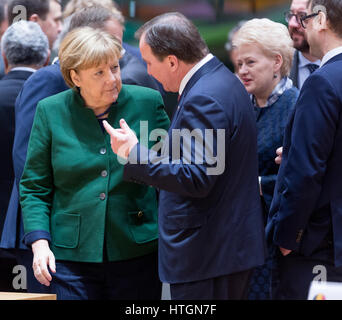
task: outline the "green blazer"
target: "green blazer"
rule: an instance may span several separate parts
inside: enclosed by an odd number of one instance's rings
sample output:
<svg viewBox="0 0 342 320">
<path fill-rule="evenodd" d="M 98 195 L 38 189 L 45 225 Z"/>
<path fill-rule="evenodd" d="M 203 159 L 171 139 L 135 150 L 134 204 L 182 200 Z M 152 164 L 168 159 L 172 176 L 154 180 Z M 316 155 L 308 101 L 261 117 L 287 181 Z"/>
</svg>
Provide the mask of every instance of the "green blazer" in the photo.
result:
<svg viewBox="0 0 342 320">
<path fill-rule="evenodd" d="M 38 104 L 29 143 L 26 163 L 20 185 L 20 195 L 25 235 L 41 232 L 49 234 L 50 246 L 57 259 L 84 262 L 103 262 L 104 240 L 106 244 L 108 258 L 111 262 L 140 256 L 156 251 L 158 234 L 157 221 L 157 202 L 155 189 L 149 186 L 122 181 L 123 165 L 112 151 L 108 133 L 104 134 L 92 110 L 85 107 L 82 97 L 75 91 L 71 89 L 45 99 Z M 112 107 L 107 121 L 118 129 L 120 119 L 124 118 L 140 139 L 145 140 L 149 148 L 157 142 L 147 142 L 146 135 L 156 128 L 168 130 L 170 120 L 164 110 L 163 102 L 159 92 L 151 89 L 130 85 L 123 85 L 117 101 Z M 142 127 L 139 121 L 146 121 Z"/>
</svg>

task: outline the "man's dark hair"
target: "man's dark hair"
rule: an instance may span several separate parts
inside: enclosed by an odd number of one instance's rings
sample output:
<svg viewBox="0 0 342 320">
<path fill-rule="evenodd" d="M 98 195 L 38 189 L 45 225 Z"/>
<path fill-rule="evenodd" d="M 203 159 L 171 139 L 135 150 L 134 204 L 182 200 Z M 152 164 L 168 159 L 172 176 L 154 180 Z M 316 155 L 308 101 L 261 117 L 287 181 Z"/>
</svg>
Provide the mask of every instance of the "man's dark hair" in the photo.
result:
<svg viewBox="0 0 342 320">
<path fill-rule="evenodd" d="M 7 5 L 7 0 L 0 0 L 0 25 L 6 18 L 5 9 L 6 3 Z"/>
<path fill-rule="evenodd" d="M 18 12 L 14 9 L 18 6 L 22 6 L 25 7 L 27 15 L 26 17 L 27 21 L 33 14 L 37 14 L 42 20 L 45 20 L 49 12 L 50 8 L 50 0 L 10 0 L 8 4 L 8 18 L 10 26 L 12 24 L 14 19 L 18 16 Z M 55 0 L 55 1 L 59 3 L 60 2 Z"/>
<path fill-rule="evenodd" d="M 167 55 L 174 55 L 179 59 L 187 63 L 194 63 L 199 61 L 205 57 L 209 52 L 208 47 L 193 23 L 183 15 L 177 12 L 173 12 L 160 15 L 147 22 L 136 32 L 136 36 L 138 39 L 144 36 L 144 41 L 150 46 L 153 53 L 161 62 Z"/>
<path fill-rule="evenodd" d="M 320 8 L 316 6 L 321 6 L 325 8 L 328 21 L 330 27 L 332 31 L 334 31 L 338 36 L 342 38 L 342 1 L 340 0 L 310 0 L 308 5 L 311 6 L 312 10 L 316 9 L 315 8 L 319 9 Z"/>
<path fill-rule="evenodd" d="M 69 28 L 69 32 L 76 28 L 88 26 L 97 29 L 103 29 L 107 21 L 111 19 L 117 19 L 122 25 L 124 22 L 123 17 L 119 11 L 117 16 L 111 11 L 101 6 L 92 6 L 94 7 L 85 8 L 79 11 L 74 14 L 71 19 Z"/>
</svg>

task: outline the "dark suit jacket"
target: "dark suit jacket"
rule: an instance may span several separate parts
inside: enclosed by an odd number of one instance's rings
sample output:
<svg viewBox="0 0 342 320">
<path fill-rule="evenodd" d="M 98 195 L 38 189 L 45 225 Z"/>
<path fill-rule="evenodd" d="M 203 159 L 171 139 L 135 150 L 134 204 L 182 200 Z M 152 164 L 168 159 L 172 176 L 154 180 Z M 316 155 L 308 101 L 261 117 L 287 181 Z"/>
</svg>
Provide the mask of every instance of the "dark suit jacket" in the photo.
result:
<svg viewBox="0 0 342 320">
<path fill-rule="evenodd" d="M 137 57 L 130 53 L 126 51 L 126 52 L 120 60 L 121 77 L 122 83 L 126 84 L 130 84 L 148 87 L 153 89 L 158 90 L 158 86 L 156 81 L 151 77 L 147 73 L 145 65 Z"/>
<path fill-rule="evenodd" d="M 27 78 L 32 75 L 32 72 L 26 71 L 11 71 L 0 80 L 0 143 L 1 154 L 0 163 L 0 237 L 1 235 L 3 226 L 14 179 L 14 175 L 12 161 L 12 150 L 14 137 L 15 123 L 14 107 L 16 98 Z"/>
<path fill-rule="evenodd" d="M 342 109 L 342 73 L 335 70 L 342 70 L 342 53 L 329 61 L 307 79 L 301 91 L 296 107 L 290 116 L 285 133 L 283 157 L 279 172 L 267 227 L 267 238 L 279 246 L 296 251 L 309 257 L 333 229 L 333 237 L 336 266 L 342 266 L 342 125 L 341 113 Z"/>
<path fill-rule="evenodd" d="M 159 207 L 159 275 L 161 280 L 170 283 L 181 283 L 201 280 L 246 270 L 264 262 L 264 228 L 259 195 L 256 135 L 257 137 L 255 118 L 248 94 L 240 81 L 215 57 L 196 72 L 187 84 L 179 102 L 179 108 L 174 117 L 169 132 L 169 145 L 165 141 L 161 156 L 162 162 L 154 162 L 159 157 L 154 151 L 148 151 L 140 143 L 130 152 L 129 163 L 125 167 L 124 176 L 128 181 L 141 182 L 160 188 Z M 204 129 L 214 129 L 213 142 L 207 141 L 209 149 L 216 154 L 218 148 L 225 149 L 223 163 L 225 170 L 220 175 L 208 175 L 207 169 L 215 167 L 206 159 L 187 166 L 184 159 L 177 157 L 180 161 L 171 163 L 173 131 L 178 129 L 199 129 L 204 138 Z M 188 153 L 193 157 L 195 152 L 194 143 L 190 149 L 181 144 L 180 155 Z M 223 129 L 225 141 L 219 140 L 222 145 L 217 145 L 218 129 Z M 134 159 L 137 152 L 138 158 Z M 139 164 L 134 164 L 137 159 Z"/>
<path fill-rule="evenodd" d="M 298 83 L 298 76 L 299 72 L 298 68 L 299 62 L 299 52 L 297 49 L 294 54 L 292 65 L 289 78 L 293 81 L 293 85 L 298 88 L 299 84 Z"/>
<path fill-rule="evenodd" d="M 123 42 L 122 46 L 126 51 L 127 52 L 136 57 L 143 63 L 145 64 L 143 59 L 142 58 L 140 51 L 141 50 L 137 47 L 124 42 Z"/>
</svg>

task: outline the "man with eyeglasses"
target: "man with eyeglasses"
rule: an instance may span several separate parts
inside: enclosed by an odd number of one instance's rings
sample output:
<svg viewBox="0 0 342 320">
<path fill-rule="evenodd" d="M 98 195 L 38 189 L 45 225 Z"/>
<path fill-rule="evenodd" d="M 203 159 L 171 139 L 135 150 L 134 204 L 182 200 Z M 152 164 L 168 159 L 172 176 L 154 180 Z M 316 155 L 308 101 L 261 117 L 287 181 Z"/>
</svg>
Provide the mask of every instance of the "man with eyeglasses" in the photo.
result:
<svg viewBox="0 0 342 320">
<path fill-rule="evenodd" d="M 297 88 L 301 89 L 306 79 L 319 67 L 320 61 L 315 57 L 310 54 L 310 50 L 309 45 L 306 38 L 305 31 L 301 25 L 300 18 L 306 14 L 307 8 L 308 0 L 293 0 L 289 11 L 285 15 L 285 19 L 288 24 L 289 33 L 294 43 L 294 47 L 296 50 L 293 61 L 293 65 L 291 70 L 290 77 Z"/>
<path fill-rule="evenodd" d="M 308 77 L 320 67 L 320 60 L 310 54 L 310 47 L 307 41 L 304 27 L 301 21 L 301 17 L 305 17 L 309 0 L 293 0 L 289 11 L 285 13 L 285 19 L 288 24 L 289 33 L 294 43 L 294 47 L 296 50 L 293 58 L 293 62 L 289 77 L 293 81 L 293 85 L 300 90 Z M 276 164 L 280 164 L 282 160 L 282 156 L 283 148 L 281 147 L 276 150 L 277 157 L 275 159 Z"/>
<path fill-rule="evenodd" d="M 305 81 L 294 110 L 290 116 L 285 133 L 284 148 L 268 222 L 266 229 L 267 239 L 276 245 L 275 260 L 278 266 L 273 276 L 273 299 L 306 299 L 311 281 L 316 280 L 335 282 L 342 282 L 342 123 L 342 20 L 342 0 L 309 0 L 307 14 L 301 17 L 301 24 L 305 30 L 310 49 L 310 54 L 322 60 L 320 68 Z"/>
</svg>

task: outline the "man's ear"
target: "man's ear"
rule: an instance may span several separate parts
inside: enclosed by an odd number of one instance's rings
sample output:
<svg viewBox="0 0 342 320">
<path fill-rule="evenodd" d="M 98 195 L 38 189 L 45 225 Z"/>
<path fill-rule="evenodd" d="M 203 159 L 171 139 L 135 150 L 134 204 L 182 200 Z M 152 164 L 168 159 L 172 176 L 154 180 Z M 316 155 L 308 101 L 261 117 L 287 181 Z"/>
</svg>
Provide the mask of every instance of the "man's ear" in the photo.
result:
<svg viewBox="0 0 342 320">
<path fill-rule="evenodd" d="M 29 17 L 28 21 L 36 22 L 37 23 L 38 22 L 40 18 L 39 19 L 39 15 L 35 14 L 33 14 Z"/>
<path fill-rule="evenodd" d="M 169 55 L 166 59 L 168 60 L 169 68 L 170 66 L 171 70 L 175 70 L 174 71 L 178 69 L 179 63 L 178 59 L 177 57 L 173 55 Z"/>
<path fill-rule="evenodd" d="M 79 76 L 75 70 L 71 70 L 70 72 L 70 76 L 72 81 L 76 87 L 80 87 L 80 80 Z"/>
<path fill-rule="evenodd" d="M 318 15 L 319 16 L 314 17 L 314 19 L 313 23 L 316 30 L 326 30 L 328 27 L 328 23 L 326 13 L 322 11 L 320 11 Z"/>
</svg>

